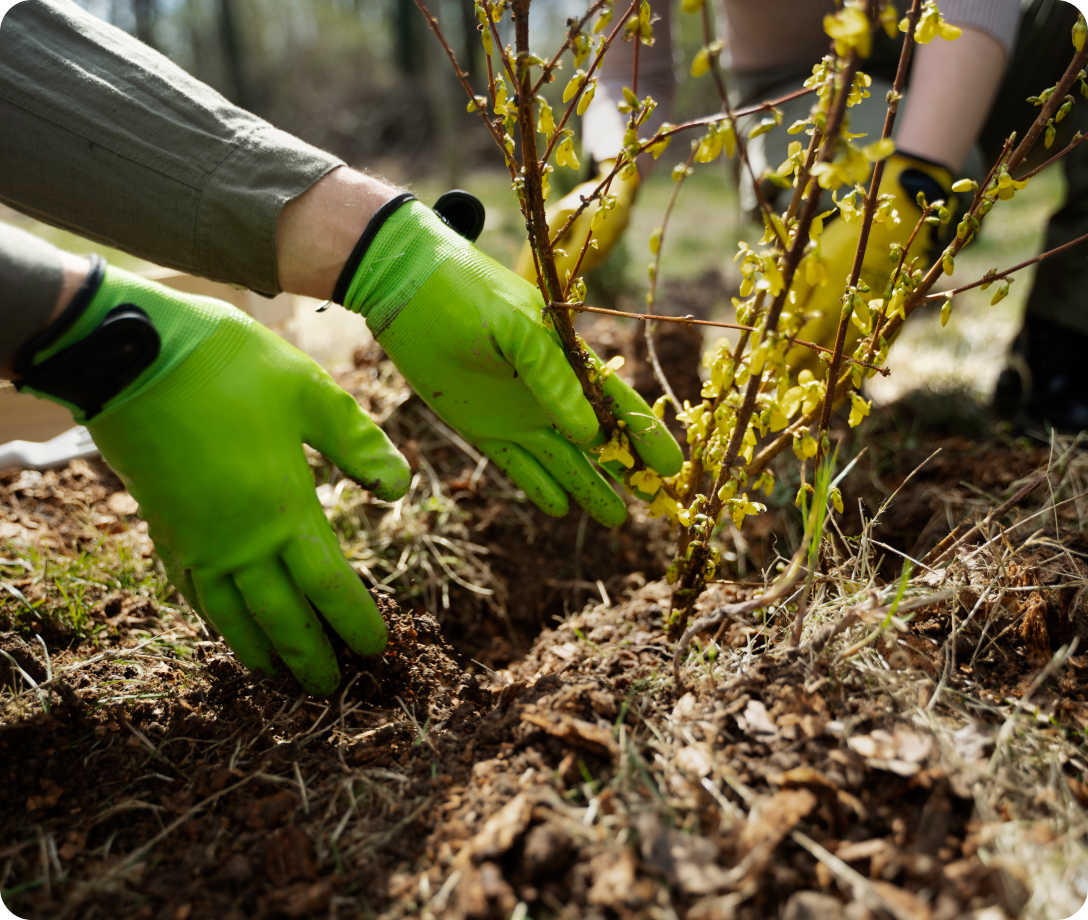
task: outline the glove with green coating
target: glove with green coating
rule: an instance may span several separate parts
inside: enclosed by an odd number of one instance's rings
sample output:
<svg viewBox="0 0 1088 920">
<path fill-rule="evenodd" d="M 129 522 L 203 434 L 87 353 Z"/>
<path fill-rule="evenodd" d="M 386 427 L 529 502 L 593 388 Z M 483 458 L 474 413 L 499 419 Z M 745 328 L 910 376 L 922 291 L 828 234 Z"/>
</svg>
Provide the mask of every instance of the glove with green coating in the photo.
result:
<svg viewBox="0 0 1088 920">
<path fill-rule="evenodd" d="M 406 462 L 382 432 L 315 362 L 239 311 L 213 299 L 180 294 L 98 263 L 80 294 L 55 324 L 22 347 L 16 361 L 19 388 L 64 404 L 87 425 L 103 455 L 136 498 L 171 579 L 202 617 L 216 628 L 247 668 L 274 674 L 278 654 L 309 693 L 327 696 L 340 683 L 337 660 L 314 607 L 353 650 L 367 656 L 383 651 L 386 631 L 375 603 L 343 555 L 317 499 L 303 444 L 315 447 L 381 499 L 393 500 L 404 494 L 410 478 Z"/>
<path fill-rule="evenodd" d="M 401 195 L 388 203 L 374 216 L 340 277 L 333 299 L 365 317 L 369 328 L 406 379 L 435 412 L 495 462 L 546 513 L 560 517 L 569 511 L 568 495 L 600 522 L 613 527 L 626 519 L 626 505 L 588 459 L 585 451 L 602 443 L 598 423 L 555 333 L 540 321 L 544 302 L 537 288 L 495 262 L 410 195 Z M 663 475 L 677 474 L 684 458 L 678 445 L 640 396 L 613 373 L 602 385 L 617 418 L 625 423 L 632 446 L 646 464 Z"/>
</svg>

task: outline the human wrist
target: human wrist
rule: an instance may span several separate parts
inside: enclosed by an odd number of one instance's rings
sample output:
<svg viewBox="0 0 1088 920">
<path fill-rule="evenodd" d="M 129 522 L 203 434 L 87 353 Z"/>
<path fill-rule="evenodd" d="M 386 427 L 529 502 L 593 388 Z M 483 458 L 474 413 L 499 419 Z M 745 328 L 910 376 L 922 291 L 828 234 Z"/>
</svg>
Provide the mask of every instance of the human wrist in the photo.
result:
<svg viewBox="0 0 1088 920">
<path fill-rule="evenodd" d="M 339 167 L 322 178 L 302 195 L 284 205 L 277 223 L 276 234 L 277 271 L 280 287 L 286 292 L 323 299 L 329 299 L 345 262 L 373 216 L 382 206 L 401 192 L 394 186 L 346 167 Z"/>
</svg>

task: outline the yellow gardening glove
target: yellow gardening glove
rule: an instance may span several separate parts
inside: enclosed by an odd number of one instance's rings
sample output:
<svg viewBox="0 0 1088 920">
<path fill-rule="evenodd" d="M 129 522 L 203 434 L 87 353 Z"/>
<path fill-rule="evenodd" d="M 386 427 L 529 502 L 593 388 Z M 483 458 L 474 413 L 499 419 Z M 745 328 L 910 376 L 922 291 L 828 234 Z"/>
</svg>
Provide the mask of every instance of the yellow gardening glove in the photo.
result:
<svg viewBox="0 0 1088 920">
<path fill-rule="evenodd" d="M 628 223 L 631 209 L 639 183 L 638 172 L 633 172 L 630 178 L 624 179 L 618 174 L 612 181 L 609 191 L 609 202 L 601 217 L 596 216 L 601 206 L 599 201 L 591 203 L 556 244 L 556 265 L 560 282 L 566 284 L 568 272 L 573 272 L 583 246 L 592 229 L 592 241 L 578 269 L 579 277 L 601 263 L 621 236 Z M 581 206 L 583 197 L 588 197 L 611 171 L 615 161 L 605 161 L 600 164 L 597 177 L 578 186 L 547 210 L 547 223 L 553 234 L 563 227 L 572 214 Z M 518 258 L 515 270 L 517 274 L 535 284 L 537 279 L 534 257 L 527 241 Z"/>
<path fill-rule="evenodd" d="M 837 194 L 840 210 L 819 237 L 819 249 L 805 258 L 795 276 L 787 311 L 807 317 L 797 337 L 828 348 L 834 347 L 842 307 L 841 300 L 853 266 L 862 224 L 863 199 L 859 192 L 852 201 Z M 891 207 L 899 220 L 879 212 L 873 222 L 860 278 L 871 290 L 862 296 L 867 301 L 884 298 L 887 286 L 896 268 L 889 255 L 891 245 L 906 246 L 923 212 L 916 202 L 920 190 L 931 205 L 938 200 L 950 201 L 952 174 L 940 165 L 895 153 L 887 160 L 880 190 L 881 195 L 893 195 Z M 811 349 L 796 345 L 787 354 L 786 361 L 793 377 L 807 368 L 820 380 L 826 376 L 825 366 Z M 929 265 L 937 251 L 932 228 L 926 226 L 918 233 L 907 257 L 908 261 L 921 257 Z M 864 333 L 853 319 L 848 328 L 844 354 L 851 356 Z"/>
</svg>

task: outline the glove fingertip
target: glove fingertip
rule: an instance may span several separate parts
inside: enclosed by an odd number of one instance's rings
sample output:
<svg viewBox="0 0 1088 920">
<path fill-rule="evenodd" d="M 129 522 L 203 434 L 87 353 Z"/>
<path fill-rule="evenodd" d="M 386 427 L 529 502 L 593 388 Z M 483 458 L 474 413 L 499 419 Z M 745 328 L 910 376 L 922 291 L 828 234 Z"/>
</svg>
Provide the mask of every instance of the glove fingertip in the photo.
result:
<svg viewBox="0 0 1088 920">
<path fill-rule="evenodd" d="M 602 503 L 585 509 L 598 523 L 610 528 L 619 526 L 627 520 L 627 508 L 623 502 L 617 495 L 615 502 Z"/>
<path fill-rule="evenodd" d="M 642 440 L 636 439 L 635 450 L 649 467 L 662 476 L 673 476 L 680 472 L 684 461 L 684 456 L 681 448 L 663 424 L 659 423 L 661 431 L 655 430 L 644 435 Z"/>
<path fill-rule="evenodd" d="M 550 412 L 551 420 L 556 429 L 571 443 L 580 446 L 585 445 L 593 440 L 598 435 L 600 427 L 595 414 L 588 402 L 579 394 L 578 400 L 568 405 L 560 412 Z"/>
<path fill-rule="evenodd" d="M 400 453 L 397 452 L 385 459 L 385 463 L 370 466 L 365 477 L 354 478 L 356 482 L 373 495 L 383 501 L 396 501 L 406 494 L 411 482 L 411 472 L 408 462 Z"/>
</svg>

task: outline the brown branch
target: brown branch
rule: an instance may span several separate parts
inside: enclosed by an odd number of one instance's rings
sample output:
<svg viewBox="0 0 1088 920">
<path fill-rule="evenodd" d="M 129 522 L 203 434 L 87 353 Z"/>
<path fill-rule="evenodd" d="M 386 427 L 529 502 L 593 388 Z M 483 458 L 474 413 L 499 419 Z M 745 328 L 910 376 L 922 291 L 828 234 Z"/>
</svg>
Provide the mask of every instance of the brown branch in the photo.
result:
<svg viewBox="0 0 1088 920">
<path fill-rule="evenodd" d="M 570 47 L 573 37 L 580 33 L 590 18 L 604 6 L 608 3 L 608 0 L 595 0 L 577 23 L 568 30 L 566 40 L 553 57 L 543 68 L 541 76 L 533 87 L 533 96 L 537 95 L 544 83 L 549 82 L 549 77 L 554 70 L 560 66 L 560 60 L 562 56 Z"/>
<path fill-rule="evenodd" d="M 670 624 L 670 633 L 674 636 L 683 630 L 692 605 L 702 589 L 709 549 L 710 533 L 721 512 L 724 502 L 718 495 L 731 473 L 753 413 L 763 380 L 763 372 L 750 376 L 742 404 L 736 413 L 733 432 L 725 452 L 718 475 L 712 488 L 706 512 L 707 522 L 701 534 L 696 540 L 681 577 L 674 591 L 674 597 L 682 598 L 683 606 L 677 620 Z M 792 243 L 783 260 L 783 287 L 772 303 L 763 326 L 765 337 L 774 334 L 796 272 L 808 243 L 809 231 L 818 209 L 820 195 L 810 187 L 810 194 L 803 206 Z M 845 114 L 846 104 L 859 64 L 857 52 L 852 51 L 841 74 L 841 85 L 832 103 L 823 144 L 819 157 L 820 162 L 828 162 L 834 157 Z"/>
<path fill-rule="evenodd" d="M 514 0 L 512 7 L 518 63 L 522 71 L 515 83 L 522 144 L 522 169 L 524 184 L 523 190 L 530 244 L 537 253 L 546 302 L 553 303 L 560 300 L 563 288 L 559 281 L 544 207 L 540 167 L 537 155 L 534 107 L 535 98 L 531 91 L 531 69 L 527 61 L 529 45 L 529 14 L 530 0 Z M 599 382 L 590 379 L 588 359 L 579 342 L 568 311 L 561 309 L 550 311 L 557 332 L 572 367 L 603 431 L 610 436 L 616 424 L 604 398 Z"/>
<path fill-rule="evenodd" d="M 712 59 L 709 64 L 723 110 L 728 110 L 728 99 L 723 79 L 718 66 L 717 55 Z M 711 28 L 708 4 L 704 2 L 701 7 L 703 39 L 704 47 L 709 47 L 713 42 L 714 37 Z"/>
<path fill-rule="evenodd" d="M 680 666 L 693 638 L 699 633 L 720 625 L 730 618 L 753 612 L 778 602 L 789 593 L 805 571 L 802 563 L 809 548 L 803 544 L 795 553 L 785 571 L 765 593 L 741 602 L 720 606 L 712 613 L 695 621 L 683 633 L 676 645 L 673 657 L 673 669 L 674 683 L 678 692 L 682 692 L 683 682 L 680 673 Z"/>
<path fill-rule="evenodd" d="M 658 314 L 651 312 L 645 313 L 629 312 L 589 306 L 575 303 L 558 303 L 551 305 L 557 308 L 564 307 L 575 311 L 627 318 L 643 321 L 666 322 L 689 326 L 694 325 L 735 330 L 751 333 L 759 331 L 759 327 L 747 326 L 738 324 L 697 319 L 691 316 L 675 316 Z M 792 338 L 790 342 L 815 351 L 831 354 L 831 349 L 802 339 Z M 879 372 L 884 376 L 888 376 L 891 372 L 885 368 L 847 357 L 848 361 Z"/>
<path fill-rule="evenodd" d="M 923 298 L 923 302 L 943 300 L 985 284 L 993 283 L 1019 271 L 1088 241 L 1088 233 L 1078 238 L 1052 250 L 1048 251 L 1005 270 L 984 277 L 976 281 L 949 291 L 936 294 L 931 294 Z"/>
<path fill-rule="evenodd" d="M 581 204 L 570 216 L 559 231 L 553 234 L 552 240 L 553 245 L 564 236 L 576 220 L 593 201 L 597 199 L 610 181 L 628 161 L 622 155 L 617 161 L 613 169 L 598 185 L 590 195 L 584 196 Z M 660 141 L 685 131 L 715 123 L 731 117 L 723 113 L 674 126 L 667 130 L 661 131 L 639 145 L 637 153 L 641 154 Z M 738 119 L 770 109 L 793 99 L 812 93 L 813 89 L 804 89 L 784 95 L 774 100 L 746 107 L 735 111 L 734 117 Z"/>
<path fill-rule="evenodd" d="M 615 38 L 632 14 L 637 14 L 640 0 L 633 0 L 632 4 L 598 50 L 590 67 L 577 91 L 571 100 L 562 118 L 556 127 L 541 160 L 541 167 L 547 163 L 566 123 L 576 108 L 593 75 Z"/>
<path fill-rule="evenodd" d="M 1023 163 L 1038 138 L 1070 89 L 1088 60 L 1088 44 L 1073 59 L 1062 79 L 1038 116 L 1022 142 L 1008 157 L 1004 164 L 1011 175 Z M 905 309 L 907 316 L 922 303 L 944 272 L 942 260 L 938 259 L 928 272 L 907 302 Z M 979 213 L 995 179 L 998 168 L 1001 164 L 1000 159 L 990 173 L 985 184 L 976 192 L 975 199 L 967 217 L 978 219 L 986 215 Z M 945 251 L 954 258 L 975 235 L 969 232 L 962 240 L 957 236 Z M 1006 151 L 1010 145 L 1006 141 Z"/>
<path fill-rule="evenodd" d="M 523 191 L 530 245 L 536 253 L 544 286 L 542 293 L 546 302 L 553 303 L 560 299 L 562 288 L 555 266 L 555 255 L 548 234 L 547 217 L 545 213 L 540 163 L 536 158 L 536 130 L 533 114 L 534 98 L 530 82 L 529 49 L 529 0 L 515 0 L 512 4 L 518 64 L 522 71 L 515 83 L 518 107 L 518 123 L 521 130 L 521 162 L 524 185 Z M 552 319 L 571 366 L 602 430 L 608 435 L 615 431 L 616 421 L 609 410 L 600 384 L 590 378 L 589 360 L 582 348 L 567 310 L 551 310 Z"/>
<path fill-rule="evenodd" d="M 992 188 L 1002 164 L 1011 174 L 1024 161 L 1049 120 L 1054 114 L 1088 60 L 1088 45 L 1074 56 L 1062 79 L 1036 119 L 1023 142 L 1010 154 L 1014 136 L 1007 140 L 1001 155 L 994 164 L 985 181 L 976 191 L 972 205 L 964 219 L 981 221 L 986 215 L 980 210 L 988 200 L 993 207 Z M 904 312 L 909 317 L 921 304 L 931 300 L 948 298 L 952 292 L 934 296 L 929 293 L 944 272 L 942 259 L 938 259 L 926 274 L 904 305 Z M 811 424 L 811 420 L 806 417 L 793 424 L 755 458 L 749 469 L 754 473 L 763 468 L 789 444 L 788 436 Z M 974 237 L 974 232 L 969 232 L 961 240 L 957 235 L 945 251 L 954 258 Z M 848 377 L 844 375 L 836 383 L 834 401 L 836 405 L 844 398 Z M 888 339 L 894 336 L 904 321 L 897 316 L 890 320 L 887 329 Z M 1041 257 L 1036 261 L 1084 241 L 1083 237 Z M 964 288 L 969 289 L 1000 277 L 994 274 L 989 280 L 985 278 Z M 1002 277 L 1014 270 L 1008 270 Z"/>
<path fill-rule="evenodd" d="M 591 244 L 593 236 L 592 226 L 590 231 L 583 242 L 577 260 L 564 290 L 564 299 L 568 299 L 570 288 L 578 274 L 580 268 Z M 617 171 L 619 164 L 617 164 L 617 168 L 612 171 L 606 181 L 601 193 L 607 195 L 610 187 L 611 182 Z M 552 241 L 553 246 L 557 244 L 562 237 L 562 234 L 557 234 Z M 569 224 L 564 224 L 565 228 Z"/>
<path fill-rule="evenodd" d="M 436 19 L 430 12 L 421 0 L 413 0 L 416 6 L 424 16 L 430 28 L 440 42 L 454 70 L 456 76 L 465 90 L 470 100 L 475 101 L 476 95 L 472 88 L 467 75 L 460 67 L 455 54 L 448 43 Z M 478 107 L 476 109 L 493 138 L 499 146 L 505 150 L 502 138 L 498 134 L 497 130 L 492 123 L 485 108 Z M 492 79 L 492 103 L 494 100 Z"/>
<path fill-rule="evenodd" d="M 1079 131 L 1070 143 L 1063 149 L 1035 169 L 1018 178 L 1017 181 L 1027 181 L 1034 177 L 1048 168 L 1070 153 L 1086 141 L 1088 141 L 1088 135 L 1082 135 Z"/>
<path fill-rule="evenodd" d="M 662 251 L 670 218 L 681 188 L 694 161 L 697 146 L 693 144 L 685 165 L 685 172 L 674 185 L 663 218 L 649 291 L 646 299 L 650 315 L 654 314 Z M 672 404 L 676 412 L 680 412 L 682 407 L 665 374 L 656 351 L 654 339 L 655 322 L 647 318 L 644 322 L 644 335 L 654 375 L 666 396 Z"/>
<path fill-rule="evenodd" d="M 890 139 L 893 130 L 900 100 L 905 84 L 913 49 L 915 30 L 921 14 L 922 0 L 914 0 L 907 17 L 908 27 L 899 62 L 897 73 L 889 99 L 882 139 Z M 875 164 L 869 190 L 865 200 L 862 225 L 849 280 L 846 289 L 846 296 L 850 296 L 856 292 L 875 214 L 886 158 Z M 820 434 L 828 429 L 847 332 L 851 321 L 852 310 L 843 309 L 841 313 L 831 364 L 827 376 L 827 383 L 820 425 Z M 873 1 L 869 0 L 865 15 L 871 20 L 873 12 Z M 844 83 L 841 92 L 849 92 L 851 87 Z M 818 438 L 818 443 L 822 443 L 822 438 Z"/>
<path fill-rule="evenodd" d="M 980 521 L 969 527 L 966 519 L 932 549 L 922 561 L 925 566 L 936 566 L 957 549 L 980 532 Z M 1031 493 L 1039 485 L 1048 478 L 1049 470 L 1042 472 L 1016 492 L 1003 504 L 986 515 L 986 521 L 1000 518 Z"/>
<path fill-rule="evenodd" d="M 479 0 L 484 10 L 488 27 L 492 35 L 493 45 L 498 51 L 505 70 L 513 85 L 514 92 L 518 92 L 518 81 L 515 70 L 498 33 L 497 26 L 492 16 L 490 0 Z"/>
<path fill-rule="evenodd" d="M 909 239 L 901 254 L 900 259 L 889 285 L 889 289 L 893 294 L 900 277 L 909 260 L 909 253 L 920 231 L 927 226 L 926 220 L 933 210 L 927 204 Z M 871 359 L 876 352 L 885 319 L 889 316 L 887 312 L 889 306 L 887 303 L 878 316 L 866 353 L 866 359 Z"/>
<path fill-rule="evenodd" d="M 788 209 L 784 223 L 788 227 L 791 221 L 796 217 L 810 179 L 811 172 L 821 145 L 823 135 L 821 129 L 815 126 L 811 137 L 805 160 L 795 179 L 795 190 Z"/>
<path fill-rule="evenodd" d="M 1048 121 L 1055 115 L 1088 61 L 1088 43 L 1074 57 L 1064 76 L 1042 108 L 1041 112 L 1023 140 L 1010 157 L 1008 167 L 1010 173 L 1015 171 L 1027 157 L 1039 136 L 1044 130 Z"/>
</svg>

